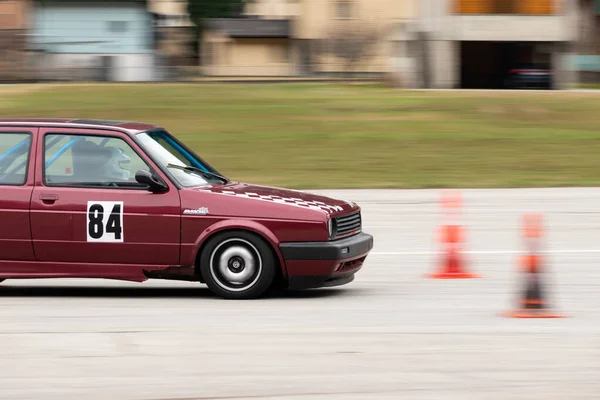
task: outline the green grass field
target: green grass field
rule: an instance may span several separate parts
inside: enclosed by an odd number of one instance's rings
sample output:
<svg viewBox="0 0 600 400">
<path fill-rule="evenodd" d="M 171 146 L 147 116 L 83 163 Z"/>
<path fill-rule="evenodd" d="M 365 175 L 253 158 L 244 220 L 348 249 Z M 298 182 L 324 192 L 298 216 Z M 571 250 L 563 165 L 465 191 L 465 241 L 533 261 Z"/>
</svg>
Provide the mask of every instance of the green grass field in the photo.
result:
<svg viewBox="0 0 600 400">
<path fill-rule="evenodd" d="M 376 188 L 579 186 L 600 185 L 600 95 L 592 93 L 542 92 L 537 93 L 443 92 L 400 91 L 373 85 L 296 84 L 219 84 L 63 85 L 0 87 L 0 117 L 45 117 L 98 118 L 152 122 L 163 126 L 187 143 L 221 172 L 235 180 L 299 188 Z"/>
</svg>

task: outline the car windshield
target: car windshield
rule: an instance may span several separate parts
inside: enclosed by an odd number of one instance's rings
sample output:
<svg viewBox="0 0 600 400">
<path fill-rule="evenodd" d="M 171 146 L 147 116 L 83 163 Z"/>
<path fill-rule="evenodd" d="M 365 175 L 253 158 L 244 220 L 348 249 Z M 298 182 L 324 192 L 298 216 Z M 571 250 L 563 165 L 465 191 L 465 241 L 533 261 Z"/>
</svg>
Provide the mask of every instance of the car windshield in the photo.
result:
<svg viewBox="0 0 600 400">
<path fill-rule="evenodd" d="M 168 169 L 169 173 L 176 179 L 179 184 L 185 187 L 201 186 L 209 184 L 223 184 L 225 181 L 216 170 L 202 160 L 192 154 L 185 149 L 168 133 L 162 130 L 155 130 L 138 133 L 136 136 L 140 144 L 156 163 L 160 164 L 163 168 Z"/>
</svg>

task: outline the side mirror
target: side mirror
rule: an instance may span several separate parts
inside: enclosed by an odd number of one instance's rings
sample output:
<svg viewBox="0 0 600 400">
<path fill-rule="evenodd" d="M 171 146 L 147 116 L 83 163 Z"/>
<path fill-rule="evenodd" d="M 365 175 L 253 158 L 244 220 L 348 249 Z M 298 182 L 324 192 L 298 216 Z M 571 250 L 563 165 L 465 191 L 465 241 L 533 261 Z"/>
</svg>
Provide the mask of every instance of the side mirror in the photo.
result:
<svg viewBox="0 0 600 400">
<path fill-rule="evenodd" d="M 144 184 L 149 186 L 149 190 L 153 192 L 164 192 L 168 190 L 168 186 L 157 176 L 148 171 L 144 170 L 138 170 L 135 175 L 135 178 L 138 183 Z"/>
</svg>

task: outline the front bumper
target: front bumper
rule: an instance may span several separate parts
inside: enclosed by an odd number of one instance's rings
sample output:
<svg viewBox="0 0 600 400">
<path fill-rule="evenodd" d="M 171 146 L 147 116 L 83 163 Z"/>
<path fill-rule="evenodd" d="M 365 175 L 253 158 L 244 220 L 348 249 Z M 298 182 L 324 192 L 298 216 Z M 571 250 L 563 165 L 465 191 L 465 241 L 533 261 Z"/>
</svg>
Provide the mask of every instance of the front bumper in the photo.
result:
<svg viewBox="0 0 600 400">
<path fill-rule="evenodd" d="M 365 233 L 360 233 L 351 237 L 329 242 L 313 242 L 281 243 L 280 250 L 285 262 L 288 276 L 288 288 L 293 289 L 302 289 L 337 286 L 351 282 L 354 278 L 355 273 L 360 270 L 368 254 L 372 250 L 374 241 L 373 236 Z"/>
</svg>

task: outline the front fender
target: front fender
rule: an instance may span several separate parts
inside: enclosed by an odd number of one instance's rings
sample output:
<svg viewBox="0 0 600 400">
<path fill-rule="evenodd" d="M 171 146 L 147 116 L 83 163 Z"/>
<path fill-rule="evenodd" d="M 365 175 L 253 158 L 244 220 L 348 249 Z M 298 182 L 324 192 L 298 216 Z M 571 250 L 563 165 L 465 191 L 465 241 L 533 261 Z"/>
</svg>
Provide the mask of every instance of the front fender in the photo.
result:
<svg viewBox="0 0 600 400">
<path fill-rule="evenodd" d="M 200 234 L 195 243 L 194 248 L 194 255 L 197 257 L 203 246 L 209 238 L 218 233 L 223 231 L 240 229 L 252 232 L 260 236 L 268 242 L 271 246 L 279 261 L 283 275 L 287 278 L 287 271 L 284 260 L 279 248 L 280 241 L 272 231 L 263 225 L 255 221 L 231 219 L 220 221 L 208 227 Z"/>
</svg>

